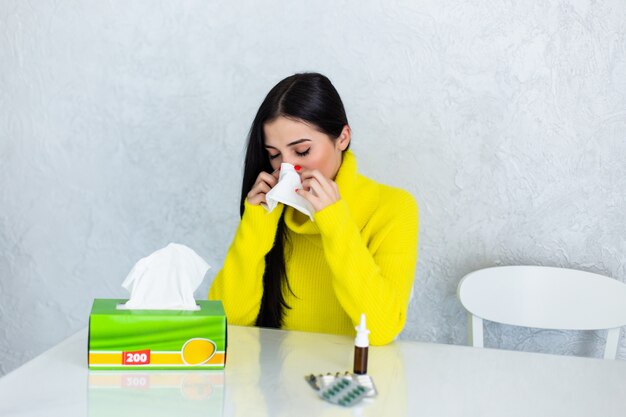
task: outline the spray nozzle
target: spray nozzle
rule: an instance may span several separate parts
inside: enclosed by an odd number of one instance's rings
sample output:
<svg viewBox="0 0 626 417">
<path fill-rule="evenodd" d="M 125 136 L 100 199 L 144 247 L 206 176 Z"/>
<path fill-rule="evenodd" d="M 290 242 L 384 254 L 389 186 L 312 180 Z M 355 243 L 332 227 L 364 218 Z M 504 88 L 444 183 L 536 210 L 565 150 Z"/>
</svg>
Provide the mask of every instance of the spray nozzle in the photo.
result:
<svg viewBox="0 0 626 417">
<path fill-rule="evenodd" d="M 355 346 L 362 347 L 369 347 L 369 340 L 368 335 L 370 332 L 366 327 L 366 315 L 362 312 L 360 319 L 360 323 L 355 329 L 357 333 L 355 340 Z"/>
</svg>

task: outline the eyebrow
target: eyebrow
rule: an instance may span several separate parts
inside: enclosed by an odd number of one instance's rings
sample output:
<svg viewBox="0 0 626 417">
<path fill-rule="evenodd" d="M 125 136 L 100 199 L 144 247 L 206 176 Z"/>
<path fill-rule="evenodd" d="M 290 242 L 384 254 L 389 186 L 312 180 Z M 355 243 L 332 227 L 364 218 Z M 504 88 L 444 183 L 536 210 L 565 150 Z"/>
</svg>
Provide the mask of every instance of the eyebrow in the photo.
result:
<svg viewBox="0 0 626 417">
<path fill-rule="evenodd" d="M 312 141 L 311 139 L 303 138 L 292 142 L 291 142 L 286 146 L 292 146 L 305 142 L 309 141 L 308 142 Z M 265 148 L 278 149 L 270 145 L 264 145 Z"/>
</svg>

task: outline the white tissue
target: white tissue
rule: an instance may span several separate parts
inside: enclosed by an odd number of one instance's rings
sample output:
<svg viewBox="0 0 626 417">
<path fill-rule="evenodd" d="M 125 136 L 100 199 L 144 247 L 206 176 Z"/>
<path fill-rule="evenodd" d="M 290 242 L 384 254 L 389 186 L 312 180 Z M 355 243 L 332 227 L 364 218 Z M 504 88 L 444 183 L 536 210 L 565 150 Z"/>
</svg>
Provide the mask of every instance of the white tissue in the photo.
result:
<svg viewBox="0 0 626 417">
<path fill-rule="evenodd" d="M 121 285 L 130 292 L 130 298 L 125 304 L 117 307 L 127 309 L 170 310 L 199 310 L 194 298 L 194 292 L 201 283 L 210 266 L 190 248 L 182 244 L 170 243 L 169 245 L 139 260 L 132 269 Z"/>
<path fill-rule="evenodd" d="M 314 221 L 313 217 L 314 209 L 308 201 L 295 192 L 295 188 L 302 189 L 302 184 L 300 178 L 293 165 L 288 163 L 282 163 L 280 170 L 279 181 L 266 195 L 267 204 L 262 205 L 270 212 L 280 203 L 290 206 L 310 217 L 311 221 Z"/>
</svg>

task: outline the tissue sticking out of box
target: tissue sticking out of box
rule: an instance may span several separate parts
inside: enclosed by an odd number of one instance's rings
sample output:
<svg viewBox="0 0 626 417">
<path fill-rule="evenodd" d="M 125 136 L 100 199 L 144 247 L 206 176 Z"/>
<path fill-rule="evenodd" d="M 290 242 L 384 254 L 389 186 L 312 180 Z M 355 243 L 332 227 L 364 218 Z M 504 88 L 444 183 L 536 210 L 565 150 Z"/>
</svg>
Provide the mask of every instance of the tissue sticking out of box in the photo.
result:
<svg viewBox="0 0 626 417">
<path fill-rule="evenodd" d="M 194 297 L 194 293 L 202 281 L 210 266 L 190 248 L 182 244 L 170 243 L 169 245 L 138 261 L 121 285 L 130 292 L 130 299 L 124 304 L 119 305 L 118 309 L 165 310 L 199 310 Z"/>
</svg>

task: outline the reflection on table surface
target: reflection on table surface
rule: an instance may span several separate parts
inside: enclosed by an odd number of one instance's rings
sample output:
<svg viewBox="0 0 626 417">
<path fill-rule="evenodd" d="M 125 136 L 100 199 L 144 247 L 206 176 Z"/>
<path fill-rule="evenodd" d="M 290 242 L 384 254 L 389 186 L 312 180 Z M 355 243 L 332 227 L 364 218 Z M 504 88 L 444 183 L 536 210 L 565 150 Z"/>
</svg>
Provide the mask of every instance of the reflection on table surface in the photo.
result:
<svg viewBox="0 0 626 417">
<path fill-rule="evenodd" d="M 87 366 L 87 331 L 81 331 L 0 380 L 0 416 L 127 416 L 131 415 L 238 416 L 482 416 L 622 416 L 626 407 L 623 389 L 626 385 L 626 361 L 569 357 L 404 341 L 399 341 L 383 347 L 370 347 L 368 372 L 376 384 L 378 396 L 350 408 L 344 408 L 324 402 L 304 380 L 304 375 L 350 371 L 353 359 L 353 338 L 349 337 L 234 326 L 229 326 L 226 370 L 222 371 L 88 371 Z"/>
<path fill-rule="evenodd" d="M 88 379 L 89 394 L 88 399 L 89 416 L 115 416 L 119 417 L 143 415 L 147 413 L 152 417 L 180 415 L 198 415 L 202 414 L 221 417 L 223 408 L 224 372 L 220 371 L 195 371 L 181 372 L 171 371 L 167 372 L 90 371 Z"/>
</svg>

